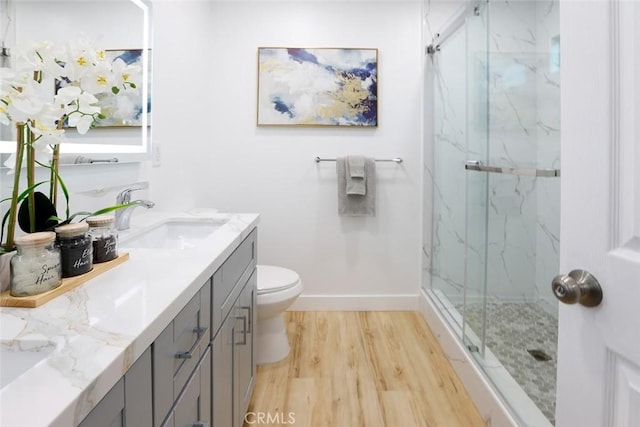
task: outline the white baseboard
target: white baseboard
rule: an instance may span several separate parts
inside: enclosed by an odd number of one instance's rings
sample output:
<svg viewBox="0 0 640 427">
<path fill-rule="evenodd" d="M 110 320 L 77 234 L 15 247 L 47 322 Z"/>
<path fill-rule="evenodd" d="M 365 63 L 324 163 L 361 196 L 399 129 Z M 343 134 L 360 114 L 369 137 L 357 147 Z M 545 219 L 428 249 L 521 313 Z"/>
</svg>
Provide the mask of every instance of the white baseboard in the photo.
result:
<svg viewBox="0 0 640 427">
<path fill-rule="evenodd" d="M 417 311 L 419 306 L 419 294 L 409 295 L 301 295 L 288 310 L 291 311 Z"/>
<path fill-rule="evenodd" d="M 498 427 L 518 427 L 519 425 L 483 375 L 478 367 L 461 342 L 437 309 L 435 302 L 421 290 L 419 298 L 419 309 L 453 367 L 466 389 L 487 426 Z"/>
</svg>

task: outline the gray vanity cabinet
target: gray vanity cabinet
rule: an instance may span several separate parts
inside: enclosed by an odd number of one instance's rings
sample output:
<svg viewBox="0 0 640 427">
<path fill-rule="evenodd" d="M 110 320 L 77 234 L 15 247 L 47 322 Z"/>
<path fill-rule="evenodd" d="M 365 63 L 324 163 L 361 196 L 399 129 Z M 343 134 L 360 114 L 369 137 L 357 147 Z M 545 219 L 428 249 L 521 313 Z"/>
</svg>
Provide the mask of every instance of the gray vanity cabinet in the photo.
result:
<svg viewBox="0 0 640 427">
<path fill-rule="evenodd" d="M 256 270 L 257 230 L 254 229 L 166 327 L 123 377 L 81 423 L 80 427 L 182 427 L 186 426 L 217 427 L 241 427 L 254 388 L 256 368 L 254 339 L 256 319 L 257 274 Z"/>
<path fill-rule="evenodd" d="M 151 376 L 151 352 L 148 348 L 130 368 L 125 374 L 80 424 L 80 427 L 143 427 L 152 425 Z"/>
<path fill-rule="evenodd" d="M 253 388 L 256 368 L 255 361 L 254 332 L 256 319 L 255 300 L 257 282 L 256 271 L 256 231 L 254 230 L 213 276 L 212 325 L 214 336 L 212 343 L 213 359 L 212 365 L 213 381 L 213 427 L 233 427 L 242 426 Z"/>
</svg>

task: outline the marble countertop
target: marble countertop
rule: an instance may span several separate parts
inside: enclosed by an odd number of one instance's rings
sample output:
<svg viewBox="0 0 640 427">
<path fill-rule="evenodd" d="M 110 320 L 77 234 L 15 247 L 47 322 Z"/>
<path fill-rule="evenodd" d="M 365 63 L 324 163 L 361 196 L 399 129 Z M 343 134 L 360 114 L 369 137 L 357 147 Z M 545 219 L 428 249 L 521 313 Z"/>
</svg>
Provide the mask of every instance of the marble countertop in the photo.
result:
<svg viewBox="0 0 640 427">
<path fill-rule="evenodd" d="M 150 211 L 133 217 L 131 230 L 121 234 L 121 250 L 131 254 L 128 261 L 37 308 L 0 308 L 1 369 L 11 377 L 26 363 L 29 368 L 19 377 L 6 379 L 0 390 L 0 423 L 1 427 L 76 426 L 123 375 L 238 245 L 258 223 L 258 214 L 222 214 L 197 211 L 190 214 L 175 214 Z M 184 249 L 126 249 L 126 239 L 158 223 L 174 218 L 188 218 L 196 220 L 224 222 L 213 234 L 200 242 L 197 247 Z"/>
</svg>

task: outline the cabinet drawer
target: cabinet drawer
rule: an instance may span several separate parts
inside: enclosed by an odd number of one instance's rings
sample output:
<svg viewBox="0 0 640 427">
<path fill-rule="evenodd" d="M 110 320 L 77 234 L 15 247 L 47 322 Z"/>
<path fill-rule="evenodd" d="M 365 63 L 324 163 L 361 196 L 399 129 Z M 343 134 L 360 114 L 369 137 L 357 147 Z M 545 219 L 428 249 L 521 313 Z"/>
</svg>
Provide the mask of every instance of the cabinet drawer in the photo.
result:
<svg viewBox="0 0 640 427">
<path fill-rule="evenodd" d="M 211 329 L 213 338 L 232 307 L 235 300 L 240 289 L 235 288 L 237 283 L 247 270 L 251 270 L 256 266 L 257 246 L 257 231 L 255 228 L 236 249 L 216 272 L 213 277 L 212 306 L 212 322 Z"/>
<path fill-rule="evenodd" d="M 208 345 L 210 338 L 210 318 L 211 282 L 209 279 L 202 288 L 186 305 L 158 337 L 153 344 L 154 412 L 154 424 L 159 426 L 169 412 L 175 400 L 182 390 Z"/>
<path fill-rule="evenodd" d="M 178 399 L 163 427 L 205 426 L 211 426 L 211 352 L 208 347 L 207 349 Z"/>
</svg>

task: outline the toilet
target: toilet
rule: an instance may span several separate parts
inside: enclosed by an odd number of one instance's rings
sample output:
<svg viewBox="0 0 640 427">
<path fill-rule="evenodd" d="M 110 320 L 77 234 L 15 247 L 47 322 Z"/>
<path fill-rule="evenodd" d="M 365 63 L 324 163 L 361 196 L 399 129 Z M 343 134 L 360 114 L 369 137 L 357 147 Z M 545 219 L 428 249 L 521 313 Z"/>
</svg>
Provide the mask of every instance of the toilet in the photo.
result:
<svg viewBox="0 0 640 427">
<path fill-rule="evenodd" d="M 266 265 L 257 265 L 257 333 L 256 337 L 257 347 L 256 354 L 257 364 L 273 363 L 284 359 L 290 351 L 284 320 L 282 314 L 296 299 L 302 292 L 303 286 L 299 276 L 296 272 L 282 267 Z"/>
</svg>

